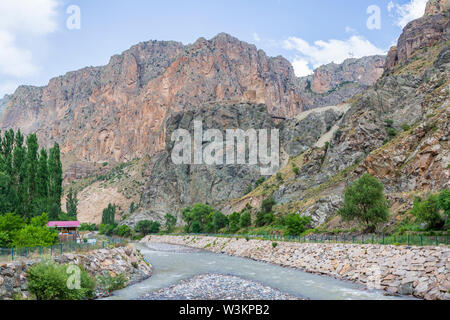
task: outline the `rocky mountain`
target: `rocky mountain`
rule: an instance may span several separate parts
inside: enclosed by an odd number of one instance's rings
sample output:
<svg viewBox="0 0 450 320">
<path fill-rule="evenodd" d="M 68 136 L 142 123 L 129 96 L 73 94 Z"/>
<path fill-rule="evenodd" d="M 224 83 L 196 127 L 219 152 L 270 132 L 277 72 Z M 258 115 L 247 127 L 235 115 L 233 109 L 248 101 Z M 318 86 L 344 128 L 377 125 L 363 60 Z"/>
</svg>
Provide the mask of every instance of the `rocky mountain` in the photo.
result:
<svg viewBox="0 0 450 320">
<path fill-rule="evenodd" d="M 406 26 L 399 40 L 399 52 L 408 52 L 393 64 L 387 62 L 385 73 L 372 87 L 352 99 L 350 108 L 346 113 L 327 145 L 323 147 L 314 147 L 296 157 L 291 158 L 290 163 L 280 171 L 282 182 L 273 177 L 245 196 L 230 202 L 226 212 L 231 212 L 242 209 L 247 203 L 257 208 L 263 199 L 273 196 L 278 203 L 276 209 L 278 213 L 297 213 L 312 217 L 316 226 L 323 225 L 331 228 L 345 227 L 334 214 L 342 203 L 343 192 L 346 186 L 365 172 L 368 172 L 382 181 L 391 204 L 391 210 L 394 214 L 394 218 L 386 227 L 403 219 L 403 215 L 411 206 L 415 196 L 450 188 L 450 148 L 448 140 L 450 136 L 450 43 L 448 39 L 448 17 L 443 24 L 446 13 L 436 13 L 413 21 Z M 292 168 L 294 163 L 299 169 L 299 175 L 294 174 Z M 425 26 L 421 31 L 416 26 Z"/>
<path fill-rule="evenodd" d="M 219 209 L 224 208 L 232 199 L 239 198 L 255 185 L 256 181 L 262 177 L 260 166 L 256 165 L 227 164 L 219 165 L 174 164 L 171 157 L 175 145 L 171 140 L 172 133 L 178 129 L 185 129 L 194 137 L 194 120 L 202 120 L 204 130 L 213 129 L 219 129 L 225 138 L 227 129 L 255 130 L 264 129 L 269 130 L 278 129 L 280 138 L 280 165 L 285 166 L 291 156 L 296 156 L 313 146 L 321 136 L 330 130 L 343 116 L 346 108 L 331 108 L 313 110 L 288 120 L 280 122 L 273 118 L 264 104 L 228 104 L 218 103 L 172 114 L 166 122 L 166 149 L 152 158 L 147 168 L 149 176 L 145 185 L 140 202 L 140 210 L 123 222 L 132 225 L 142 219 L 155 219 L 164 222 L 164 215 L 169 212 L 178 214 L 187 206 L 197 203 L 207 203 Z M 225 156 L 227 147 L 225 144 L 221 149 Z M 211 144 L 204 142 L 203 149 Z"/>
<path fill-rule="evenodd" d="M 103 208 L 111 201 L 120 204 L 119 216 L 127 214 L 130 205 L 140 203 L 138 214 L 131 218 L 135 220 L 139 215 L 160 218 L 169 211 L 178 212 L 185 206 L 197 202 L 213 202 L 220 208 L 225 207 L 230 200 L 241 196 L 262 176 L 253 168 L 201 168 L 189 167 L 181 171 L 166 163 L 171 150 L 168 141 L 173 130 L 191 123 L 194 116 L 203 115 L 209 123 L 224 128 L 233 124 L 262 126 L 269 123 L 279 129 L 282 148 L 282 166 L 286 165 L 291 157 L 297 156 L 314 146 L 323 144 L 326 137 L 335 131 L 346 109 L 338 107 L 312 112 L 306 110 L 324 106 L 337 105 L 368 88 L 381 76 L 384 57 L 380 56 L 346 60 L 342 65 L 331 64 L 317 69 L 314 75 L 304 78 L 296 78 L 290 63 L 282 57 L 269 57 L 261 50 L 226 34 L 220 34 L 209 40 L 202 38 L 189 45 L 168 41 L 152 41 L 140 43 L 119 55 L 113 56 L 106 66 L 84 68 L 53 79 L 44 87 L 20 86 L 14 94 L 4 98 L 1 103 L 0 129 L 19 128 L 25 133 L 36 132 L 40 143 L 49 146 L 58 141 L 63 153 L 63 166 L 66 182 L 75 182 L 79 193 L 83 221 L 99 222 Z M 124 163 L 131 164 L 119 175 L 109 173 Z M 257 112 L 262 104 L 264 111 Z"/>
<path fill-rule="evenodd" d="M 58 141 L 64 153 L 72 153 L 80 159 L 93 162 L 106 160 L 125 161 L 164 150 L 164 135 L 163 124 L 168 114 L 214 101 L 227 101 L 265 103 L 272 114 L 285 117 L 296 115 L 304 109 L 296 84 L 296 80 L 291 64 L 282 57 L 270 58 L 254 46 L 225 34 L 220 34 L 209 41 L 201 38 L 191 45 L 185 46 L 180 43 L 153 41 L 138 44 L 120 55 L 113 56 L 107 66 L 82 69 L 51 80 L 46 87 L 21 86 L 11 98 L 1 123 L 1 128 L 21 128 L 26 133 L 37 131 L 40 142 L 45 145 Z"/>
<path fill-rule="evenodd" d="M 107 66 L 84 68 L 53 79 L 44 87 L 21 86 L 9 99 L 0 123 L 0 129 L 19 128 L 26 133 L 37 132 L 40 144 L 51 145 L 55 141 L 59 143 L 63 152 L 82 161 L 93 162 L 114 161 L 118 163 L 163 151 L 165 142 L 164 122 L 171 113 L 213 102 L 244 102 L 265 104 L 272 115 L 283 117 L 292 117 L 307 109 L 317 106 L 340 103 L 357 91 L 353 86 L 370 85 L 377 76 L 377 71 L 370 80 L 364 75 L 377 68 L 381 58 L 363 59 L 364 63 L 349 60 L 342 68 L 335 65 L 320 69 L 312 79 L 312 90 L 320 95 L 314 96 L 302 89 L 290 63 L 282 57 L 271 58 L 253 45 L 248 44 L 226 34 L 220 34 L 210 40 L 201 38 L 193 44 L 185 46 L 176 42 L 155 41 L 143 42 L 112 58 Z M 322 91 L 333 89 L 337 91 L 330 95 Z"/>
<path fill-rule="evenodd" d="M 357 94 L 362 92 L 375 83 L 384 72 L 385 56 L 372 56 L 358 59 L 347 59 L 341 64 L 337 64 L 333 63 L 319 67 L 315 70 L 313 75 L 298 79 L 304 106 L 308 109 L 316 107 L 336 105 L 348 99 Z"/>
<path fill-rule="evenodd" d="M 399 38 L 397 46 L 392 47 L 389 51 L 386 60 L 386 67 L 388 70 L 392 69 L 399 64 L 405 63 L 417 50 L 430 47 L 440 41 L 450 41 L 450 35 L 449 2 L 445 0 L 441 1 L 435 0 L 437 1 L 429 1 L 427 5 L 426 14 L 422 18 L 414 20 L 407 24 Z"/>
</svg>

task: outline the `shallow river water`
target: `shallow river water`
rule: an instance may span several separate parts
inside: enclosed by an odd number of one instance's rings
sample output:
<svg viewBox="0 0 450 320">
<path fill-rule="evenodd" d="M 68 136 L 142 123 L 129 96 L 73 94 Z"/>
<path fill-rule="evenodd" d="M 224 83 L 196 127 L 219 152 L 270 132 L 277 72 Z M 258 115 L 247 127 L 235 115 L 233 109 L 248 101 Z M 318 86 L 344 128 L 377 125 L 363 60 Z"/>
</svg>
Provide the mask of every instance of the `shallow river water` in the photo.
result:
<svg viewBox="0 0 450 320">
<path fill-rule="evenodd" d="M 368 299 L 372 300 L 403 299 L 409 299 L 405 297 L 399 297 L 385 296 L 382 291 L 365 289 L 360 285 L 324 276 L 311 274 L 302 271 L 242 258 L 229 256 L 180 246 L 164 244 L 136 244 L 135 246 L 139 249 L 146 259 L 153 267 L 153 275 L 148 279 L 115 292 L 109 299 L 122 299 L 127 300 L 140 298 L 147 293 L 156 291 L 176 284 L 182 280 L 186 280 L 198 275 L 207 274 L 222 274 L 231 275 L 258 282 L 264 285 L 301 298 L 317 300 L 325 300 Z"/>
</svg>

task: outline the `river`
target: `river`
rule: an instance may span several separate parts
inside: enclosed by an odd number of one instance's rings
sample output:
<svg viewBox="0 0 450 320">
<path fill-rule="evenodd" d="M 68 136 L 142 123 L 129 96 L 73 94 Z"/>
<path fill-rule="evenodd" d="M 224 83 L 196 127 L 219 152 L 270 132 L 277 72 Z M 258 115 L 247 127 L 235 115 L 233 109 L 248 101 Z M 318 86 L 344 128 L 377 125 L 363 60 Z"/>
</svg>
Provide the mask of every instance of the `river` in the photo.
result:
<svg viewBox="0 0 450 320">
<path fill-rule="evenodd" d="M 367 290 L 357 284 L 332 278 L 326 276 L 316 275 L 297 270 L 238 257 L 234 257 L 210 252 L 173 245 L 151 243 L 153 244 L 134 244 L 153 267 L 153 275 L 148 279 L 114 292 L 112 296 L 105 299 L 114 300 L 131 300 L 140 298 L 147 293 L 166 288 L 195 276 L 206 274 L 221 274 L 230 275 L 253 281 L 297 297 L 315 300 L 377 300 L 410 299 L 406 297 L 385 296 L 383 291 L 375 290 Z"/>
</svg>

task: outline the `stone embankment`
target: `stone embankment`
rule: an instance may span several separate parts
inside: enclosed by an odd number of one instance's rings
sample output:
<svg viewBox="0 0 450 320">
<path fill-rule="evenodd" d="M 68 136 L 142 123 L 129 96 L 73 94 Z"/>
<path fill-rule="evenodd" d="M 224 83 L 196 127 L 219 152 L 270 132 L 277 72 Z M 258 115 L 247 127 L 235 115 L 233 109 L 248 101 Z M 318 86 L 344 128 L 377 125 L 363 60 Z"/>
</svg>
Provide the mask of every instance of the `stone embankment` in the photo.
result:
<svg viewBox="0 0 450 320">
<path fill-rule="evenodd" d="M 276 245 L 270 241 L 229 238 L 220 238 L 201 236 L 146 236 L 141 242 L 167 243 L 205 249 L 213 252 L 248 258 L 303 270 L 312 273 L 325 275 L 362 284 L 369 288 L 385 290 L 391 294 L 411 295 L 420 298 L 430 300 L 450 300 L 450 247 L 419 247 L 376 245 L 343 244 L 278 242 Z"/>
<path fill-rule="evenodd" d="M 151 276 L 152 272 L 152 268 L 150 264 L 145 261 L 143 256 L 136 250 L 131 247 L 119 247 L 110 249 L 101 249 L 86 253 L 80 254 L 66 254 L 53 258 L 56 263 L 64 263 L 80 265 L 85 269 L 94 277 L 101 275 L 106 271 L 112 276 L 116 276 L 120 274 L 124 274 L 128 280 L 128 284 L 139 282 Z M 27 269 L 42 260 L 31 260 L 24 262 L 16 262 L 0 264 L 0 300 L 5 299 L 14 299 L 21 298 L 26 299 L 31 298 L 32 294 L 28 291 L 27 280 Z M 96 291 L 97 297 L 105 296 L 106 292 Z"/>
</svg>

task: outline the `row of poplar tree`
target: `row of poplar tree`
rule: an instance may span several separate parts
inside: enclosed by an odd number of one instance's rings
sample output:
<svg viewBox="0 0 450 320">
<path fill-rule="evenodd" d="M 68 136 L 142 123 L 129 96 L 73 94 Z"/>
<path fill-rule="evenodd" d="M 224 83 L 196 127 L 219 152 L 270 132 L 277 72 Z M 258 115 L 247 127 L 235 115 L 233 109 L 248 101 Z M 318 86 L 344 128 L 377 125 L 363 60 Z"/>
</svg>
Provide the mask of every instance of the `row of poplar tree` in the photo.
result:
<svg viewBox="0 0 450 320">
<path fill-rule="evenodd" d="M 47 211 L 50 220 L 57 220 L 61 213 L 61 208 L 60 204 L 63 191 L 62 186 L 62 167 L 60 157 L 60 150 L 59 145 L 55 143 L 53 147 L 47 151 L 45 148 L 40 148 L 35 134 L 31 134 L 26 137 L 19 130 L 15 132 L 11 129 L 0 135 L 0 215 L 7 213 L 15 213 L 27 219 L 40 215 Z"/>
</svg>

